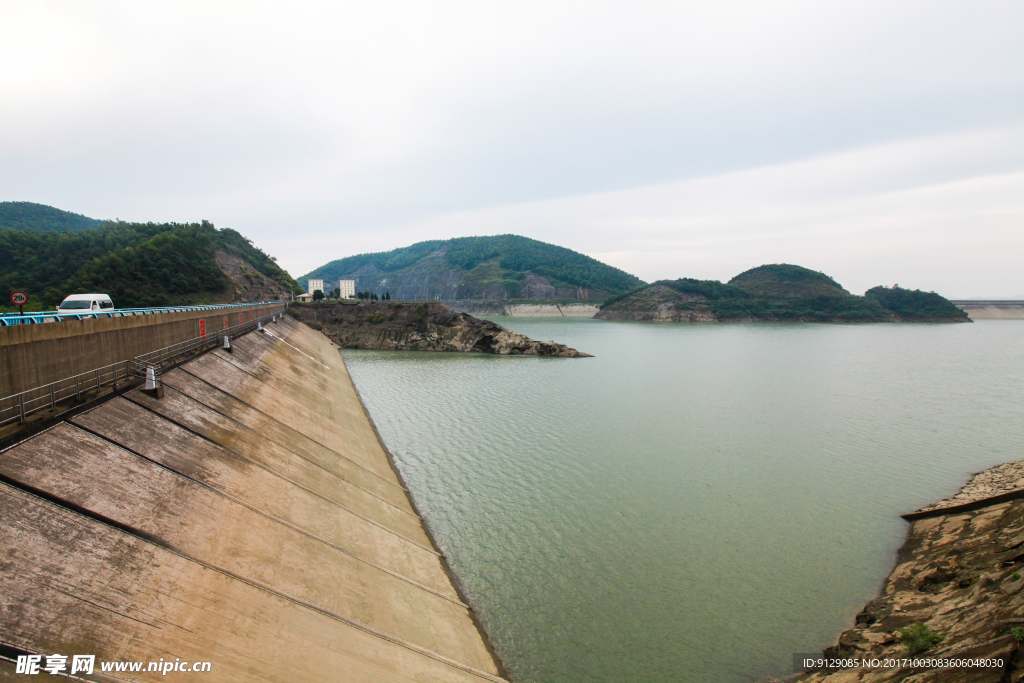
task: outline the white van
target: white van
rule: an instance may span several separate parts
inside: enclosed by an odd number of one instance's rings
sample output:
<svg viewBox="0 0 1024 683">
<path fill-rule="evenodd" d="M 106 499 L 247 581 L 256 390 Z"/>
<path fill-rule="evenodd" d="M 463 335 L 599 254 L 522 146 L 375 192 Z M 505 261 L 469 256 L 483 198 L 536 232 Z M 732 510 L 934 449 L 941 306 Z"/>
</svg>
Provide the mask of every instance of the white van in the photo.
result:
<svg viewBox="0 0 1024 683">
<path fill-rule="evenodd" d="M 74 294 L 65 298 L 58 308 L 59 311 L 65 313 L 83 313 L 103 311 L 109 311 L 114 309 L 112 301 L 109 295 L 105 294 Z"/>
</svg>

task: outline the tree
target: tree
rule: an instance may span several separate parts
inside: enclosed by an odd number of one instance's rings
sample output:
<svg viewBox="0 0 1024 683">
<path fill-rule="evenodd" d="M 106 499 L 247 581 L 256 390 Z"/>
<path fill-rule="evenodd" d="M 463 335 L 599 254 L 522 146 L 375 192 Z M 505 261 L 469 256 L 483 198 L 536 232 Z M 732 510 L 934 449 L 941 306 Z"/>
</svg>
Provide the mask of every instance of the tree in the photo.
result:
<svg viewBox="0 0 1024 683">
<path fill-rule="evenodd" d="M 331 294 L 332 298 L 339 299 L 340 297 L 340 288 L 334 288 Z"/>
<path fill-rule="evenodd" d="M 322 291 L 318 289 L 314 291 L 312 296 L 314 301 L 318 301 L 324 299 L 324 295 Z"/>
<path fill-rule="evenodd" d="M 384 296 L 384 300 L 389 301 L 391 300 L 390 293 L 391 292 L 387 291 Z"/>
</svg>

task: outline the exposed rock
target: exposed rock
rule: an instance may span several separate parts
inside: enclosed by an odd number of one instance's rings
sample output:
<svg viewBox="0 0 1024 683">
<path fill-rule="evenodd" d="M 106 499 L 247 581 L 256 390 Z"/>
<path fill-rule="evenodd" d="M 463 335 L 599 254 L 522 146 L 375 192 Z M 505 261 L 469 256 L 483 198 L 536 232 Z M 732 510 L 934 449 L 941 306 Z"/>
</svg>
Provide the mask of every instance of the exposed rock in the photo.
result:
<svg viewBox="0 0 1024 683">
<path fill-rule="evenodd" d="M 1018 491 L 1024 490 L 1024 460 L 1002 464 L 973 475 L 970 481 L 962 487 L 958 493 L 952 497 L 921 508 L 918 513 L 972 503 L 977 501 Z"/>
<path fill-rule="evenodd" d="M 286 300 L 292 295 L 281 284 L 265 276 L 246 260 L 240 257 L 222 250 L 215 251 L 215 261 L 232 282 L 226 296 L 216 298 L 219 303 L 278 301 Z"/>
<path fill-rule="evenodd" d="M 593 317 L 597 319 L 626 321 L 693 322 L 714 322 L 719 319 L 707 308 L 705 297 L 679 292 L 663 285 L 652 285 L 602 309 Z"/>
<path fill-rule="evenodd" d="M 320 330 L 333 341 L 344 348 L 488 353 L 502 355 L 530 355 L 568 357 L 589 357 L 589 355 L 552 341 L 539 342 L 489 321 L 476 318 L 466 313 L 459 313 L 439 303 L 370 302 L 355 304 L 337 304 L 291 305 L 289 312 L 304 322 Z"/>
<path fill-rule="evenodd" d="M 1003 659 L 1002 668 L 975 669 L 901 666 L 889 669 L 873 667 L 804 674 L 789 680 L 811 683 L 877 682 L 952 683 L 975 681 L 982 683 L 1020 683 L 1024 678 L 1021 647 L 1009 630 L 1024 624 L 1024 499 L 1009 500 L 966 511 L 954 509 L 944 513 L 942 508 L 966 503 L 983 504 L 982 496 L 1005 495 L 1013 491 L 1024 468 L 1024 462 L 1017 461 L 980 473 L 956 496 L 926 509 L 933 515 L 913 521 L 898 556 L 897 565 L 885 583 L 881 596 L 868 604 L 856 618 L 856 625 L 840 635 L 838 642 L 823 653 L 827 659 L 879 659 L 916 657 L 920 659 Z M 911 654 L 896 630 L 921 622 L 944 639 L 923 653 Z"/>
</svg>

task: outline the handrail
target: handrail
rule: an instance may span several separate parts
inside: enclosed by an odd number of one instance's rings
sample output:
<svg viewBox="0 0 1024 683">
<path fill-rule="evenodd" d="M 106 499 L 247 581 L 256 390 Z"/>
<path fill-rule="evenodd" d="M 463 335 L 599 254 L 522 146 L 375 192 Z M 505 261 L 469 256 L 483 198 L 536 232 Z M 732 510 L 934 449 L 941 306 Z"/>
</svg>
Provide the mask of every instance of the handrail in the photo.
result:
<svg viewBox="0 0 1024 683">
<path fill-rule="evenodd" d="M 164 366 L 176 363 L 188 356 L 207 347 L 223 344 L 224 336 L 234 338 L 253 330 L 279 316 L 285 314 L 283 309 L 225 329 L 149 352 L 128 360 L 124 360 L 25 390 L 0 399 L 0 426 L 16 421 L 25 424 L 26 417 L 41 410 L 55 410 L 57 404 L 73 398 L 80 402 L 83 393 L 111 384 L 116 391 L 117 383 L 146 376 L 146 369 L 154 369 L 154 376 L 158 378 Z"/>
<path fill-rule="evenodd" d="M 177 312 L 217 310 L 232 308 L 274 305 L 282 305 L 288 303 L 283 301 L 229 304 L 216 304 L 185 306 L 115 309 L 77 313 L 64 313 L 57 311 L 44 311 L 24 313 L 0 313 L 0 326 L 10 326 L 22 324 L 40 324 L 46 322 L 60 322 L 66 320 L 77 320 L 122 317 Z"/>
<path fill-rule="evenodd" d="M 55 409 L 56 405 L 74 396 L 76 400 L 81 400 L 82 393 L 99 388 L 109 383 L 116 389 L 118 381 L 127 381 L 130 375 L 129 361 L 124 360 L 92 370 L 23 391 L 0 399 L 0 427 L 16 420 L 23 424 L 27 416 L 40 410 Z"/>
<path fill-rule="evenodd" d="M 269 321 L 276 316 L 285 313 L 280 311 L 232 326 L 226 329 L 211 332 L 205 336 L 195 338 L 181 342 L 137 356 L 132 360 L 133 372 L 141 376 L 145 376 L 145 369 L 150 368 L 155 370 L 158 377 L 163 366 L 175 363 L 179 359 L 201 348 L 223 344 L 224 337 L 235 338 L 255 329 L 261 324 Z"/>
</svg>

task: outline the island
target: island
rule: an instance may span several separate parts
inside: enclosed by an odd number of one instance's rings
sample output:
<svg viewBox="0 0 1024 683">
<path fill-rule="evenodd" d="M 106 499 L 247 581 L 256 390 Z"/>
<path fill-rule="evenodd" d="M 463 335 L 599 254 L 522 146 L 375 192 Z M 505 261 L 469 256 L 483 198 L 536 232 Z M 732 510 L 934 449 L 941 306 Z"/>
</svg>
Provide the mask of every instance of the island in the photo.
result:
<svg viewBox="0 0 1024 683">
<path fill-rule="evenodd" d="M 853 295 L 828 275 L 793 264 L 770 264 L 747 270 L 724 284 L 720 281 L 686 278 L 658 281 L 608 298 L 594 318 L 606 320 L 685 322 L 748 321 L 863 322 L 971 322 L 966 312 L 936 293 L 882 286 L 869 289 L 863 296 Z"/>
</svg>

